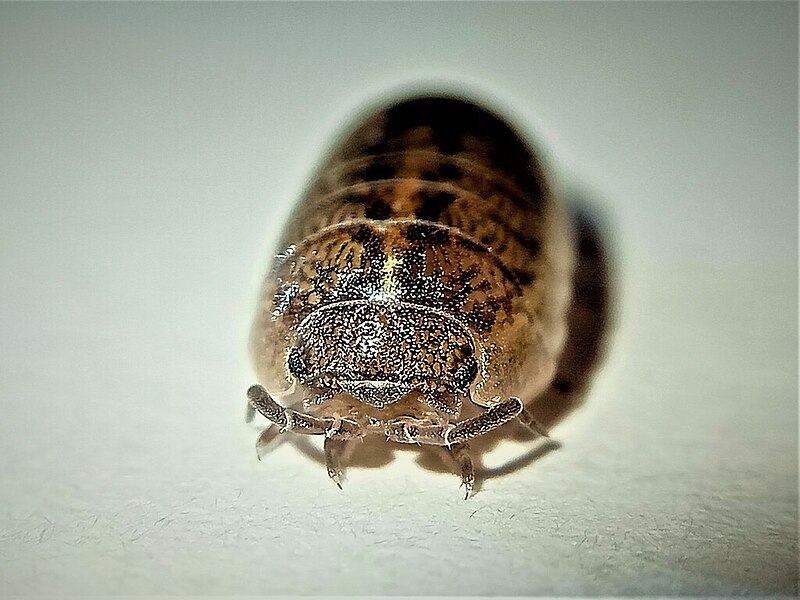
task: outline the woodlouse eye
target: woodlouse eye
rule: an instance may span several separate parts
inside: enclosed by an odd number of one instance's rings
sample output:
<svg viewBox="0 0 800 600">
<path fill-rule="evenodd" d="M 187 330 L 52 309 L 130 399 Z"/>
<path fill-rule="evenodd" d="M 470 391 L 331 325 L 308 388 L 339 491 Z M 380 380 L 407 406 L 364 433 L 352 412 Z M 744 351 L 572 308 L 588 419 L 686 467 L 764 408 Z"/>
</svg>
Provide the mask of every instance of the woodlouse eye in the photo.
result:
<svg viewBox="0 0 800 600">
<path fill-rule="evenodd" d="M 457 389 L 464 390 L 470 385 L 477 375 L 478 369 L 477 362 L 473 356 L 469 356 L 465 358 L 464 362 L 456 371 L 454 375 L 454 384 Z"/>
<path fill-rule="evenodd" d="M 287 365 L 290 372 L 294 376 L 302 379 L 304 377 L 308 374 L 308 369 L 300 353 L 300 351 L 297 347 L 293 347 L 290 351 L 288 356 Z"/>
</svg>

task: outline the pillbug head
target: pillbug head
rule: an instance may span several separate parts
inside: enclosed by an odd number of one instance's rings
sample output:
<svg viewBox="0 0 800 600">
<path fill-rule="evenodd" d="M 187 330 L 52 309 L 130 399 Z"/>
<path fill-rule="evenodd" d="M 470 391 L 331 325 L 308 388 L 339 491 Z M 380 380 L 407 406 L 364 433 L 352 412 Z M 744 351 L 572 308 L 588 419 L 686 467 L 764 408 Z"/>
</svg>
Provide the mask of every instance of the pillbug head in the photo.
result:
<svg viewBox="0 0 800 600">
<path fill-rule="evenodd" d="M 310 392 L 324 396 L 340 392 L 347 393 L 359 402 L 378 408 L 393 404 L 415 391 L 422 393 L 422 400 L 438 408 L 443 405 L 442 394 L 451 396 L 466 393 L 478 372 L 474 341 L 468 330 L 456 320 L 444 313 L 428 308 L 399 302 L 345 301 L 319 308 L 310 314 L 298 327 L 295 345 L 287 352 L 287 371 Z"/>
</svg>

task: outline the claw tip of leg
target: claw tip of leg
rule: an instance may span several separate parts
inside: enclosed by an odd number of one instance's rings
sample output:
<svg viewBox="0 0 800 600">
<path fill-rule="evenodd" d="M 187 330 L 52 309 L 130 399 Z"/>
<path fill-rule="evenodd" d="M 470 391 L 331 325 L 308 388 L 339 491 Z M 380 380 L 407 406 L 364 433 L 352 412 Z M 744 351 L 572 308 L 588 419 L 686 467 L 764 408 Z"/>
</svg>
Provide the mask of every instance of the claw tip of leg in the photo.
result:
<svg viewBox="0 0 800 600">
<path fill-rule="evenodd" d="M 330 479 L 337 485 L 340 490 L 343 489 L 341 482 L 341 473 L 333 471 L 329 471 L 328 474 Z"/>
<path fill-rule="evenodd" d="M 259 397 L 261 395 L 263 388 L 259 384 L 255 384 L 250 386 L 247 391 L 247 395 L 250 399 Z"/>
</svg>

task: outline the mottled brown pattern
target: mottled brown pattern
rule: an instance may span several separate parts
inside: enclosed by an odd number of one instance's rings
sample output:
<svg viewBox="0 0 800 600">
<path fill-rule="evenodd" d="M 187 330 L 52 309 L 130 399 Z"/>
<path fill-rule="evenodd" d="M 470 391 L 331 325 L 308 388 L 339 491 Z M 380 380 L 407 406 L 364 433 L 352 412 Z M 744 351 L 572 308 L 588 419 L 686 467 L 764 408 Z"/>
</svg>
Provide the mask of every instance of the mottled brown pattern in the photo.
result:
<svg viewBox="0 0 800 600">
<path fill-rule="evenodd" d="M 516 276 L 519 281 L 527 283 L 535 276 L 533 259 L 539 251 L 542 220 L 532 211 L 521 208 L 498 190 L 487 187 L 484 196 L 449 182 L 440 182 L 411 178 L 387 179 L 353 184 L 325 195 L 315 196 L 297 211 L 291 234 L 302 240 L 332 224 L 356 219 L 389 220 L 424 220 L 458 229 L 461 233 L 492 250 Z"/>
<path fill-rule="evenodd" d="M 281 262 L 274 272 L 275 280 L 281 284 L 274 285 L 271 319 L 285 320 L 291 327 L 296 327 L 314 311 L 331 303 L 354 300 L 403 302 L 445 311 L 481 332 L 487 331 L 497 322 L 509 318 L 514 299 L 520 295 L 520 288 L 514 276 L 490 250 L 453 229 L 418 221 L 395 221 L 384 223 L 365 221 L 349 221 L 319 231 L 296 245 L 291 256 Z"/>
<path fill-rule="evenodd" d="M 342 159 L 351 159 L 361 155 L 380 154 L 387 152 L 426 150 L 473 161 L 486 167 L 490 171 L 514 181 L 533 202 L 541 197 L 543 181 L 530 149 L 502 120 L 478 106 L 450 98 L 418 98 L 397 104 L 367 120 L 341 148 Z"/>
<path fill-rule="evenodd" d="M 344 162 L 330 164 L 322 173 L 310 195 L 310 200 L 358 183 L 395 179 L 410 179 L 452 184 L 467 192 L 471 192 L 481 197 L 502 197 L 515 206 L 535 212 L 541 209 L 540 196 L 532 198 L 511 179 L 502 172 L 492 171 L 490 166 L 474 159 L 448 155 L 432 150 L 407 150 L 407 151 L 363 156 Z"/>
<path fill-rule="evenodd" d="M 332 152 L 286 225 L 273 269 L 267 277 L 252 334 L 252 349 L 260 383 L 248 392 L 252 407 L 286 429 L 295 426 L 307 433 L 325 433 L 328 471 L 337 484 L 342 440 L 374 432 L 399 442 L 444 445 L 452 449 L 469 494 L 472 474 L 465 441 L 497 428 L 522 413 L 525 405 L 551 384 L 565 335 L 565 319 L 574 254 L 571 227 L 561 202 L 554 196 L 533 153 L 505 122 L 481 107 L 453 98 L 418 98 L 396 104 L 369 116 Z M 283 409 L 271 396 L 302 405 L 311 413 L 302 415 Z"/>
<path fill-rule="evenodd" d="M 265 284 L 265 305 L 254 329 L 254 347 L 264 378 L 282 381 L 274 390 L 289 388 L 284 362 L 296 326 L 316 308 L 335 301 L 384 297 L 443 310 L 464 323 L 478 336 L 481 349 L 480 375 L 473 391 L 475 401 L 489 406 L 508 393 L 535 393 L 551 369 L 563 338 L 563 310 L 569 296 L 568 275 L 571 265 L 570 233 L 560 205 L 555 201 L 530 150 L 505 123 L 481 108 L 451 98 L 414 99 L 368 117 L 331 155 L 290 220 L 281 242 L 283 254 L 294 251 L 274 272 Z M 532 375 L 528 383 L 518 382 L 522 369 Z M 271 345 L 271 335 L 286 341 Z"/>
</svg>

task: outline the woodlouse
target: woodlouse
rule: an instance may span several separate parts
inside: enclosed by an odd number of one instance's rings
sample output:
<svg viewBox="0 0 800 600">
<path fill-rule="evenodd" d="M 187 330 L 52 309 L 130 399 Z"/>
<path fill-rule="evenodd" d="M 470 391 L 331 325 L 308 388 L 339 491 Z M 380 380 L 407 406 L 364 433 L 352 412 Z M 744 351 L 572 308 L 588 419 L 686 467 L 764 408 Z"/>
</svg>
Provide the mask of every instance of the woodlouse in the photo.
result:
<svg viewBox="0 0 800 600">
<path fill-rule="evenodd" d="M 257 410 L 275 424 L 258 438 L 260 448 L 279 431 L 323 435 L 328 474 L 340 486 L 341 464 L 351 441 L 373 433 L 395 442 L 439 445 L 447 449 L 459 466 L 468 497 L 475 481 L 467 442 L 516 418 L 543 434 L 525 407 L 551 383 L 564 342 L 574 257 L 572 226 L 562 202 L 554 193 L 535 154 L 503 119 L 481 106 L 456 97 L 430 96 L 409 98 L 373 113 L 336 147 L 289 220 L 280 242 L 280 250 L 266 279 L 251 336 L 251 349 L 259 383 L 248 390 L 250 419 Z"/>
</svg>

